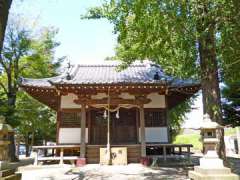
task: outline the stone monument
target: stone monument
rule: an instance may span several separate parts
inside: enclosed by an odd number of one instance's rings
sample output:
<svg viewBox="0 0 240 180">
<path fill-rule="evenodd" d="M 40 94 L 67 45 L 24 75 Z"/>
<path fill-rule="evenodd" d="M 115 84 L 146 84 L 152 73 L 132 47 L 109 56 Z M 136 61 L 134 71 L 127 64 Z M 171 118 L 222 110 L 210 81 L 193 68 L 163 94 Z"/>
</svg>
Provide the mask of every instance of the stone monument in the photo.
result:
<svg viewBox="0 0 240 180">
<path fill-rule="evenodd" d="M 201 157 L 200 160 L 200 166 L 196 166 L 194 167 L 194 171 L 190 171 L 189 170 L 188 175 L 190 179 L 199 180 L 239 180 L 239 176 L 235 174 L 231 173 L 231 169 L 223 166 L 223 160 L 218 157 L 216 150 L 216 148 L 219 142 L 216 131 L 220 128 L 222 128 L 218 123 L 211 121 L 211 120 L 207 114 L 204 117 L 203 122 L 201 126 L 201 131 L 203 143 L 203 153 L 205 154 L 202 159 Z"/>
<path fill-rule="evenodd" d="M 7 166 L 9 158 L 8 153 L 8 147 L 10 143 L 9 138 L 9 133 L 13 132 L 13 130 L 10 125 L 6 124 L 5 119 L 5 117 L 4 116 L 0 116 L 0 170 L 3 170 L 8 168 L 8 166 Z"/>
<path fill-rule="evenodd" d="M 203 158 L 200 158 L 200 166 L 196 166 L 194 167 L 194 171 L 190 171 L 189 170 L 188 175 L 190 179 L 199 180 L 238 180 L 240 179 L 238 175 L 231 173 L 231 169 L 223 166 L 223 160 L 219 158 L 216 152 L 216 151 L 209 150 L 204 156 Z"/>
<path fill-rule="evenodd" d="M 205 114 L 203 117 L 203 122 L 200 127 L 202 137 L 203 149 L 203 154 L 205 154 L 210 150 L 216 150 L 217 146 L 219 142 L 219 138 L 217 136 L 217 131 L 221 128 L 223 127 L 218 124 L 218 123 L 211 121 L 211 120 L 208 114 Z"/>
</svg>

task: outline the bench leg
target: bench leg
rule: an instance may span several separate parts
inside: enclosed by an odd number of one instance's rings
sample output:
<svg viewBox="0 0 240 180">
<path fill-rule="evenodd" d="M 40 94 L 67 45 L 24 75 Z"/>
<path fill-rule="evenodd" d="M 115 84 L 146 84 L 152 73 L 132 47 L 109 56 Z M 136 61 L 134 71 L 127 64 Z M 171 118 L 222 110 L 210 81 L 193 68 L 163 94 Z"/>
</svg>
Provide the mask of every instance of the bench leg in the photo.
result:
<svg viewBox="0 0 240 180">
<path fill-rule="evenodd" d="M 60 160 L 59 164 L 62 165 L 63 165 L 63 157 L 64 151 L 63 153 L 63 148 L 61 148 L 60 151 Z"/>
<path fill-rule="evenodd" d="M 37 166 L 38 164 L 38 149 L 35 153 L 34 151 L 34 165 Z"/>
<path fill-rule="evenodd" d="M 70 160 L 71 165 L 74 166 L 75 165 L 74 160 Z"/>
<path fill-rule="evenodd" d="M 190 158 L 190 147 L 187 147 L 187 156 L 189 160 Z"/>
<path fill-rule="evenodd" d="M 166 146 L 163 146 L 163 156 L 165 162 L 166 160 Z"/>
<path fill-rule="evenodd" d="M 179 155 L 182 155 L 182 147 L 179 147 Z"/>
</svg>

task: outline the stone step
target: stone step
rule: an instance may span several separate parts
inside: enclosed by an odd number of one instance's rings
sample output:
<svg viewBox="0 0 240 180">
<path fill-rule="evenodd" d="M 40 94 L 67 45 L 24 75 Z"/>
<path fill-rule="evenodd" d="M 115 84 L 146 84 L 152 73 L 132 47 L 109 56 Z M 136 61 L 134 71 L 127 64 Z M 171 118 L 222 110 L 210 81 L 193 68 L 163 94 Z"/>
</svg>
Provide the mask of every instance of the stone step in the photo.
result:
<svg viewBox="0 0 240 180">
<path fill-rule="evenodd" d="M 193 171 L 189 171 L 189 175 L 188 173 L 190 179 L 199 180 L 239 180 L 239 176 L 235 174 L 232 173 L 228 174 L 223 174 L 211 175 L 207 175 L 203 174 Z"/>
<path fill-rule="evenodd" d="M 214 168 L 214 167 L 210 169 L 211 168 L 204 168 L 199 166 L 195 166 L 194 169 L 196 172 L 207 175 L 222 174 L 229 174 L 231 173 L 231 169 L 229 168 L 223 167 L 225 168 Z"/>
<path fill-rule="evenodd" d="M 21 180 L 21 174 L 12 174 L 12 175 L 0 178 L 2 179 L 0 180 Z"/>
<path fill-rule="evenodd" d="M 6 170 L 1 170 L 0 173 L 0 177 L 4 177 L 9 176 L 15 173 L 15 170 L 13 169 L 4 169 Z"/>
</svg>

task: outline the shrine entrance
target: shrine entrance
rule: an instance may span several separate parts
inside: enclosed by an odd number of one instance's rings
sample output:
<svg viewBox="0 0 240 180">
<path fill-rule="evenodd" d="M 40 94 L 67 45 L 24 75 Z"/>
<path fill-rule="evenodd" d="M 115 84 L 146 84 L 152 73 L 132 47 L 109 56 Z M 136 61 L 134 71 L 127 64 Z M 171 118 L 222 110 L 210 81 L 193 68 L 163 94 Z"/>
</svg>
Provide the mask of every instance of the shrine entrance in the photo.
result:
<svg viewBox="0 0 240 180">
<path fill-rule="evenodd" d="M 112 112 L 110 120 L 111 122 L 110 134 L 111 144 L 115 145 L 122 144 L 136 144 L 138 139 L 137 132 L 137 109 L 135 108 L 128 109 L 120 108 L 118 117 L 116 116 L 116 112 Z M 104 110 L 102 109 L 94 109 L 96 110 L 91 110 L 91 118 L 90 123 L 91 121 L 90 132 L 90 144 L 101 145 L 108 143 L 107 142 L 107 118 L 104 118 Z"/>
</svg>

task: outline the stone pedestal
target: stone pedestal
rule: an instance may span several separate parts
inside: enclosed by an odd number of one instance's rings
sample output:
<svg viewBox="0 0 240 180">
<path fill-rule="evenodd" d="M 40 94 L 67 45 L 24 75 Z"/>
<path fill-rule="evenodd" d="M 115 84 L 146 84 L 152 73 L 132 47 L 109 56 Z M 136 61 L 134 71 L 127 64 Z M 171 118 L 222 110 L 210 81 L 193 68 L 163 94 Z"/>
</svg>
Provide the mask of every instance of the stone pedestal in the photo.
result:
<svg viewBox="0 0 240 180">
<path fill-rule="evenodd" d="M 9 163 L 6 161 L 0 161 L 0 171 L 3 170 L 10 168 L 9 167 Z M 1 177 L 1 176 L 0 175 L 0 177 Z"/>
<path fill-rule="evenodd" d="M 189 173 L 188 174 L 190 179 L 199 180 L 239 180 L 239 176 L 235 174 L 231 173 L 231 169 L 229 168 L 224 167 L 223 162 L 223 160 L 219 158 L 216 152 L 217 151 L 208 151 L 206 155 L 204 155 L 204 157 L 200 159 L 200 166 L 196 166 L 194 167 L 194 171 L 189 171 Z"/>
<path fill-rule="evenodd" d="M 8 153 L 8 147 L 10 143 L 8 134 L 14 130 L 7 124 L 6 125 L 5 118 L 6 117 L 0 116 L 0 170 L 4 170 L 8 168 L 8 158 L 9 160 Z"/>
<path fill-rule="evenodd" d="M 0 179 L 3 180 L 8 179 L 8 180 L 12 179 L 17 180 L 22 178 L 18 175 L 15 175 L 15 170 L 10 168 L 9 163 L 8 147 L 10 143 L 9 138 L 9 133 L 12 133 L 13 131 L 13 129 L 9 125 L 5 123 L 5 118 L 2 116 L 0 116 Z"/>
</svg>

